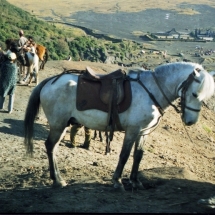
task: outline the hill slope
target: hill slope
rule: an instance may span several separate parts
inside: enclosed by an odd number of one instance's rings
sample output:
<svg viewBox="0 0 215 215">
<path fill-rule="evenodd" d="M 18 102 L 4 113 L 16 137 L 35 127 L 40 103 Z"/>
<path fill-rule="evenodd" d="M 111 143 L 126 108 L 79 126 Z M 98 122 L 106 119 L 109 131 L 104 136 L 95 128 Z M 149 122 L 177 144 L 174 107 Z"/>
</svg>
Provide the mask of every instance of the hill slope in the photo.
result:
<svg viewBox="0 0 215 215">
<path fill-rule="evenodd" d="M 196 202 L 201 198 L 207 198 L 214 193 L 215 181 L 214 149 L 215 145 L 215 113 L 203 107 L 199 122 L 193 126 L 184 128 L 179 115 L 171 108 L 167 110 L 158 128 L 151 133 L 145 145 L 145 152 L 139 168 L 140 179 L 146 190 L 128 190 L 122 194 L 114 192 L 112 187 L 111 178 L 117 164 L 122 144 L 124 134 L 119 132 L 115 133 L 111 146 L 112 151 L 110 156 L 104 156 L 105 144 L 96 139 L 91 141 L 90 151 L 79 148 L 70 148 L 69 131 L 58 147 L 57 157 L 60 170 L 64 179 L 68 182 L 68 186 L 63 189 L 50 189 L 51 181 L 49 176 L 48 161 L 44 145 L 49 129 L 46 118 L 42 111 L 35 123 L 35 146 L 33 159 L 26 159 L 23 141 L 23 120 L 28 99 L 34 87 L 29 87 L 18 85 L 16 89 L 15 110 L 11 115 L 1 110 L 0 117 L 1 148 L 0 159 L 0 200 L 1 212 L 10 213 L 22 213 L 37 212 L 41 213 L 50 212 L 122 212 L 163 213 L 206 213 L 213 212 L 208 209 L 200 207 Z M 64 68 L 70 68 L 83 69 L 88 65 L 99 72 L 109 72 L 115 70 L 118 66 L 87 62 L 49 61 L 44 72 L 40 72 L 40 80 L 61 73 Z M 123 172 L 123 181 L 126 185 L 130 174 L 132 162 L 132 152 Z M 83 128 L 77 135 L 77 144 L 82 144 L 84 140 Z M 187 131 L 192 141 L 188 138 Z"/>
</svg>

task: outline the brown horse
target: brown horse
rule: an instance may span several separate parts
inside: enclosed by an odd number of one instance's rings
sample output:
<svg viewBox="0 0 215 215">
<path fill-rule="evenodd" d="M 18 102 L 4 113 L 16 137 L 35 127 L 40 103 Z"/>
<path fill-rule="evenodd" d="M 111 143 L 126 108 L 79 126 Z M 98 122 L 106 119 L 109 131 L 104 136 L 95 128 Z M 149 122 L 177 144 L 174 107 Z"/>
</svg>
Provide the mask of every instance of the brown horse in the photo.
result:
<svg viewBox="0 0 215 215">
<path fill-rule="evenodd" d="M 36 52 L 38 56 L 40 61 L 42 62 L 40 66 L 39 70 L 43 70 L 46 62 L 47 62 L 49 56 L 48 53 L 48 49 L 45 47 L 39 44 L 37 44 L 36 47 Z"/>
</svg>

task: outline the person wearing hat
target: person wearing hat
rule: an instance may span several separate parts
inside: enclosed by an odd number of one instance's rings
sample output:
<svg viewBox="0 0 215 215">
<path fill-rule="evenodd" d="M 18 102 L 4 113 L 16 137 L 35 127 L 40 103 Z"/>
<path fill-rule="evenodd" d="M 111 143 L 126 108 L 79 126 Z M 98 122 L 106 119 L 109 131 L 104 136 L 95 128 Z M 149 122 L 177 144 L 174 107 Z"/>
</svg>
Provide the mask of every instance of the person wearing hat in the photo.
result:
<svg viewBox="0 0 215 215">
<path fill-rule="evenodd" d="M 26 65 L 25 53 L 24 50 L 28 42 L 28 39 L 24 36 L 24 32 L 23 30 L 19 30 L 19 38 L 20 36 L 18 43 L 18 48 L 20 51 L 21 61 L 23 61 L 21 66 L 20 67 L 20 74 L 19 76 L 21 80 L 21 74 L 24 75 L 25 75 L 25 66 L 23 65 Z"/>
<path fill-rule="evenodd" d="M 12 113 L 15 94 L 14 95 L 16 85 L 17 69 L 16 58 L 16 54 L 10 51 L 7 51 L 5 54 L 6 59 L 2 64 L 0 68 L 0 109 L 3 109 L 4 107 L 5 98 L 8 94 L 9 96 L 8 109 L 8 113 Z"/>
</svg>

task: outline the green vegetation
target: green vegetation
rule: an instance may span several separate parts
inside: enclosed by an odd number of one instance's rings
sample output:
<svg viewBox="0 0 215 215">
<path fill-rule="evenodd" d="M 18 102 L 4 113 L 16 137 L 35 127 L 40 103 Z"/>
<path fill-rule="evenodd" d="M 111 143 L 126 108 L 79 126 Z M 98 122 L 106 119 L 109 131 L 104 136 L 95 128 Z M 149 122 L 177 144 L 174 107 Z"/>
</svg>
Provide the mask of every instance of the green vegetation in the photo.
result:
<svg viewBox="0 0 215 215">
<path fill-rule="evenodd" d="M 206 125 L 202 125 L 203 129 L 208 133 L 211 133 L 212 129 L 211 131 L 211 128 Z"/>
<path fill-rule="evenodd" d="M 4 41 L 9 38 L 19 39 L 18 33 L 19 29 L 23 29 L 25 33 L 25 36 L 32 35 L 37 43 L 41 44 L 45 46 L 50 50 L 51 58 L 54 59 L 62 59 L 69 55 L 69 48 L 66 39 L 72 37 L 72 33 L 67 31 L 63 32 L 61 28 L 57 28 L 54 24 L 50 24 L 43 21 L 39 20 L 33 16 L 26 12 L 10 4 L 5 0 L 0 0 L 0 44 L 4 49 L 5 47 Z"/>
<path fill-rule="evenodd" d="M 117 57 L 119 61 L 125 59 L 125 56 L 129 56 L 129 53 L 136 52 L 142 48 L 141 45 L 134 42 L 128 41 L 124 41 L 120 40 L 116 42 L 114 38 L 113 38 L 108 41 L 105 39 L 98 39 L 94 37 L 90 36 L 86 36 L 86 33 L 84 31 L 74 27 L 69 27 L 62 24 L 46 22 L 38 19 L 33 15 L 15 6 L 10 4 L 5 0 L 0 0 L 0 44 L 4 50 L 6 45 L 4 43 L 6 39 L 11 38 L 18 39 L 19 37 L 18 33 L 19 29 L 23 29 L 26 37 L 30 35 L 34 37 L 36 43 L 46 46 L 49 51 L 51 60 L 59 60 L 66 59 L 70 54 L 73 60 L 80 60 L 78 59 L 93 61 L 97 62 L 98 61 L 103 62 L 107 59 L 107 55 L 111 55 Z"/>
</svg>

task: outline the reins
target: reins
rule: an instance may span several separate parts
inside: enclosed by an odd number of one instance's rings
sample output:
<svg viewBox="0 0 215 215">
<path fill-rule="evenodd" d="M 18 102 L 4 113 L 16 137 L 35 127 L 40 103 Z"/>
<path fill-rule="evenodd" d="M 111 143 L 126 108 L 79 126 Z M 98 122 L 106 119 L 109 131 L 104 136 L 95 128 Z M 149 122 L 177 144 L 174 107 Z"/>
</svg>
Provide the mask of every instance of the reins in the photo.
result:
<svg viewBox="0 0 215 215">
<path fill-rule="evenodd" d="M 164 92 L 159 83 L 157 79 L 157 77 L 156 77 L 154 72 L 152 72 L 152 75 L 156 83 L 162 94 L 170 105 L 174 108 L 177 113 L 178 113 L 182 112 L 173 104 L 172 104 Z"/>
<path fill-rule="evenodd" d="M 182 115 L 184 112 L 185 108 L 195 112 L 199 112 L 201 110 L 199 109 L 195 109 L 190 107 L 186 105 L 185 99 L 185 95 L 188 88 L 193 81 L 196 81 L 198 83 L 202 83 L 197 79 L 196 79 L 193 71 L 188 77 L 181 85 L 178 90 L 179 92 L 180 88 L 182 90 L 181 101 L 181 105 Z M 154 73 L 152 73 L 152 75 L 155 81 L 161 92 L 170 105 L 175 109 L 177 113 L 181 113 L 181 112 L 176 106 L 171 103 L 160 86 L 160 85 Z M 194 143 L 193 142 L 183 122 L 182 123 L 184 128 L 187 134 L 187 135 L 192 143 Z"/>
<path fill-rule="evenodd" d="M 159 111 L 162 116 L 164 115 L 164 111 L 159 103 L 154 96 L 147 88 L 141 81 L 140 78 L 140 73 L 138 73 L 138 77 L 136 79 L 129 77 L 127 77 L 127 80 L 133 81 L 137 81 L 144 89 L 149 95 L 152 100 L 155 104 Z"/>
<path fill-rule="evenodd" d="M 159 103 L 154 96 L 141 81 L 140 78 L 140 73 L 136 74 L 138 75 L 137 78 L 132 78 L 128 76 L 125 78 L 130 81 L 135 81 L 139 83 L 144 89 L 148 94 L 152 100 L 155 104 L 157 108 L 161 115 L 159 116 L 157 121 L 154 125 L 149 128 L 145 128 L 140 130 L 140 132 L 142 132 L 150 129 L 155 128 L 155 129 L 147 134 L 141 135 L 142 136 L 148 135 L 154 131 L 157 127 L 160 121 L 162 116 L 164 115 L 164 111 L 160 104 Z"/>
<path fill-rule="evenodd" d="M 181 100 L 182 112 L 183 110 L 183 113 L 185 108 L 195 112 L 200 112 L 200 109 L 196 109 L 188 106 L 186 106 L 185 99 L 185 95 L 188 88 L 193 81 L 196 81 L 197 83 L 201 83 L 198 79 L 197 80 L 193 74 L 192 72 L 188 77 L 181 85 L 178 90 L 178 92 L 181 88 L 182 92 Z"/>
<path fill-rule="evenodd" d="M 164 97 L 168 103 L 170 105 L 174 108 L 177 113 L 184 113 L 185 108 L 195 112 L 199 112 L 200 110 L 201 109 L 197 109 L 187 106 L 185 100 L 185 95 L 187 91 L 188 88 L 193 81 L 195 81 L 199 83 L 202 83 L 197 79 L 195 78 L 194 73 L 194 72 L 190 74 L 186 80 L 182 83 L 178 90 L 179 92 L 180 88 L 182 90 L 181 101 L 181 107 L 182 111 L 179 110 L 168 98 L 161 87 L 154 72 L 152 72 L 152 75 L 159 89 Z M 155 104 L 159 111 L 161 115 L 158 119 L 157 123 L 151 127 L 149 128 L 142 129 L 141 131 L 144 131 L 152 128 L 155 127 L 154 131 L 159 123 L 161 118 L 164 114 L 164 110 L 163 109 L 159 103 L 155 98 L 153 94 L 147 89 L 145 85 L 141 82 L 140 78 L 140 74 L 139 72 L 137 78 L 134 79 L 134 78 L 129 77 L 128 80 L 133 81 L 137 81 L 145 90 L 149 95 L 152 100 Z M 182 123 L 191 142 L 193 142 L 186 129 L 183 122 Z M 147 134 L 147 135 L 151 133 L 151 132 Z M 146 135 L 145 133 L 144 135 Z"/>
</svg>

